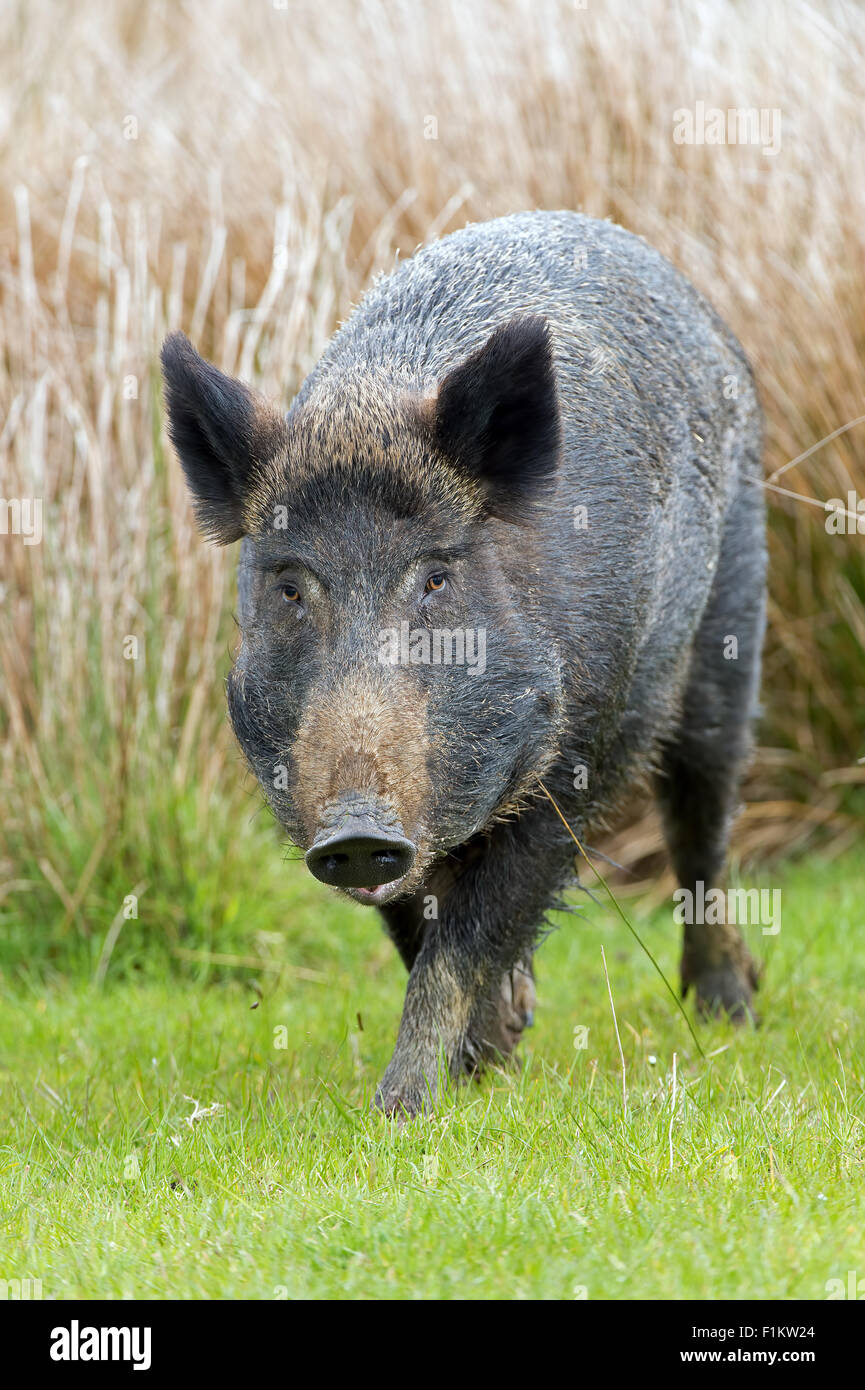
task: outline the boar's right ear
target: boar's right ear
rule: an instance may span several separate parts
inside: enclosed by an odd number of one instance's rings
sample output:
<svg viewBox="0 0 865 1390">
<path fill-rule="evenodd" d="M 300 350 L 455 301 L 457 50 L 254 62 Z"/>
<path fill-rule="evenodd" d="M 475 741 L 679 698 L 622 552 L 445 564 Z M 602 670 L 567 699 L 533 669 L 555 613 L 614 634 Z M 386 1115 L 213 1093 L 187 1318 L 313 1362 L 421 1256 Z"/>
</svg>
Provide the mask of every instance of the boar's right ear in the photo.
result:
<svg viewBox="0 0 865 1390">
<path fill-rule="evenodd" d="M 274 408 L 239 381 L 224 374 L 200 357 L 184 334 L 176 331 L 165 340 L 161 355 L 169 431 L 194 500 L 197 523 L 205 537 L 224 545 L 244 536 L 243 501 L 265 461 L 275 453 L 282 431 L 282 420 Z"/>
<path fill-rule="evenodd" d="M 489 510 L 512 515 L 519 512 L 519 506 L 555 477 L 561 445 L 561 427 L 557 389 L 548 322 L 540 315 L 513 318 L 495 331 L 482 347 L 454 369 L 441 382 L 434 402 L 434 427 L 437 443 L 444 453 L 486 485 Z"/>
</svg>

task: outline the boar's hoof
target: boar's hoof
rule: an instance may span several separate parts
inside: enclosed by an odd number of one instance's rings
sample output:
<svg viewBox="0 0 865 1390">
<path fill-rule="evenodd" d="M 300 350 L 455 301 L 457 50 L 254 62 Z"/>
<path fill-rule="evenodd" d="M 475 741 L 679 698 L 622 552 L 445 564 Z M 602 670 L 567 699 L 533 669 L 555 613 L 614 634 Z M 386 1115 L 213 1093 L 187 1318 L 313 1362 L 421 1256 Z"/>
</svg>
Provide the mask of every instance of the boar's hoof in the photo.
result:
<svg viewBox="0 0 865 1390">
<path fill-rule="evenodd" d="M 759 1025 L 760 1020 L 752 1005 L 753 992 L 758 983 L 756 972 L 751 962 L 745 973 L 731 963 L 705 969 L 693 980 L 698 1013 L 704 1019 L 726 1014 L 734 1024 L 740 1025 L 750 1022 L 755 1026 Z"/>
<path fill-rule="evenodd" d="M 375 1094 L 374 1107 L 386 1116 L 396 1118 L 401 1125 L 432 1107 L 430 1095 L 418 1087 L 388 1085 L 385 1080 Z"/>
</svg>

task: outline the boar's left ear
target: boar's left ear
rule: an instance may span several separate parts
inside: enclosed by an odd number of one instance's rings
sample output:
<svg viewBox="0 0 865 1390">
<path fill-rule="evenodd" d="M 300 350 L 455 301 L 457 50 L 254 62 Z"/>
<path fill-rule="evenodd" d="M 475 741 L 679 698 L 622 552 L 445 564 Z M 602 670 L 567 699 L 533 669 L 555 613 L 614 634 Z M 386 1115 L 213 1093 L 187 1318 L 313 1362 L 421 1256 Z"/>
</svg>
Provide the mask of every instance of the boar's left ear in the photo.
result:
<svg viewBox="0 0 865 1390">
<path fill-rule="evenodd" d="M 484 345 L 447 375 L 439 385 L 434 407 L 436 441 L 444 453 L 487 485 L 489 510 L 516 515 L 520 506 L 555 476 L 561 443 L 561 423 L 549 328 L 543 316 L 515 317 L 494 332 Z"/>
<path fill-rule="evenodd" d="M 195 504 L 196 518 L 200 529 L 207 538 L 226 545 L 244 535 L 243 503 L 262 466 L 277 450 L 284 427 L 276 409 L 237 380 L 226 375 L 203 359 L 182 332 L 175 332 L 165 340 L 161 356 L 170 436 L 178 455 Z"/>
</svg>

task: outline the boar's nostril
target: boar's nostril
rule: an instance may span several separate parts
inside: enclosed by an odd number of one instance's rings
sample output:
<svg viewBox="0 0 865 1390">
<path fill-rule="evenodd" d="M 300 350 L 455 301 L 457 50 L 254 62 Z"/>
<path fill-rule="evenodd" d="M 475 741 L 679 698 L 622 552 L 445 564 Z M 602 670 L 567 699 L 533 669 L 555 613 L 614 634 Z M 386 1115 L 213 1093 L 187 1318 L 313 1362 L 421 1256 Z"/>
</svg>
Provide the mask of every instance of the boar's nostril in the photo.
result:
<svg viewBox="0 0 865 1390">
<path fill-rule="evenodd" d="M 344 888 L 375 887 L 401 878 L 411 867 L 416 855 L 416 848 L 407 838 L 391 832 L 385 833 L 371 823 L 358 824 L 356 820 L 350 828 L 344 828 L 314 845 L 305 856 L 307 865 L 315 877 L 329 885 Z"/>
<path fill-rule="evenodd" d="M 384 850 L 372 850 L 372 857 L 373 861 L 381 866 L 388 867 L 393 864 L 399 863 L 401 858 L 400 854 L 392 849 Z"/>
</svg>

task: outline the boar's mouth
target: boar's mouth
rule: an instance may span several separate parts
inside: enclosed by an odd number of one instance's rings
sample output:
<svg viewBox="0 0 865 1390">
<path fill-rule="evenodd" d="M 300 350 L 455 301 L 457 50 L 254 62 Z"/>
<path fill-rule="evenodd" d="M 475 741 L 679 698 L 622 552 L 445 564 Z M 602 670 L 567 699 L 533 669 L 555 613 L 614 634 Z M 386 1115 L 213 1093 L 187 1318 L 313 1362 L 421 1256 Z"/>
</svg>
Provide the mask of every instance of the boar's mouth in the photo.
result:
<svg viewBox="0 0 865 1390">
<path fill-rule="evenodd" d="M 407 876 L 403 876 L 395 882 L 370 888 L 356 888 L 342 890 L 349 896 L 360 904 L 381 907 L 414 890 L 406 882 Z"/>
</svg>

